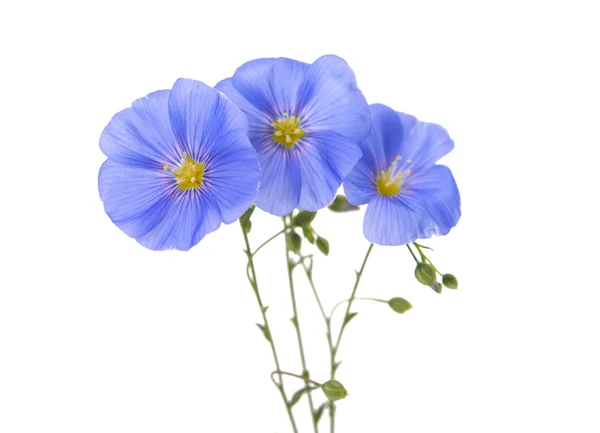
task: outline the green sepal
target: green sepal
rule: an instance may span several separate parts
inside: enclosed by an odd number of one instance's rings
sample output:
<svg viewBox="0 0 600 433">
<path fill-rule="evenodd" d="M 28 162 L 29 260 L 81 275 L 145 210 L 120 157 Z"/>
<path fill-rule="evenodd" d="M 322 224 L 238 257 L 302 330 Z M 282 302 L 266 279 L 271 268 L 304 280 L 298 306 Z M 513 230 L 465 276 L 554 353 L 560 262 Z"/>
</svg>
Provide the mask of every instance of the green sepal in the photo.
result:
<svg viewBox="0 0 600 433">
<path fill-rule="evenodd" d="M 314 244 L 316 239 L 315 238 L 315 233 L 311 226 L 304 226 L 306 227 L 302 227 L 303 234 L 306 239 L 307 239 L 309 243 Z"/>
<path fill-rule="evenodd" d="M 359 210 L 360 208 L 357 206 L 350 204 L 345 196 L 340 194 L 336 196 L 332 203 L 328 207 L 328 209 L 333 212 L 341 213 Z"/>
<path fill-rule="evenodd" d="M 286 235 L 286 239 L 288 243 L 288 248 L 292 251 L 297 254 L 300 254 L 302 242 L 302 237 L 295 232 L 296 231 L 292 231 Z"/>
<path fill-rule="evenodd" d="M 292 226 L 301 227 L 308 227 L 317 215 L 317 212 L 312 212 L 304 211 L 300 210 L 299 213 L 292 218 Z"/>
<path fill-rule="evenodd" d="M 251 216 L 255 209 L 255 205 L 251 205 L 242 215 L 239 219 L 240 224 L 243 228 L 250 220 Z"/>
<path fill-rule="evenodd" d="M 322 237 L 318 237 L 316 243 L 318 248 L 324 255 L 328 256 L 329 252 L 329 243 L 326 239 Z"/>
</svg>

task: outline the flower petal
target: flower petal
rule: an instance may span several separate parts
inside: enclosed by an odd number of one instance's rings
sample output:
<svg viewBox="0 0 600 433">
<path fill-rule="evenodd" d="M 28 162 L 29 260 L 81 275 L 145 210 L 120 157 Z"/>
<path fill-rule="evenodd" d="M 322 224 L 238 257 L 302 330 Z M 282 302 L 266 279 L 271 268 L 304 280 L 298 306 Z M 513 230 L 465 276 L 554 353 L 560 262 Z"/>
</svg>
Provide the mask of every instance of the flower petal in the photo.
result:
<svg viewBox="0 0 600 433">
<path fill-rule="evenodd" d="M 344 192 L 348 201 L 352 204 L 358 206 L 368 203 L 372 200 L 377 192 L 377 188 L 376 179 L 377 173 L 369 162 L 369 158 L 364 156 L 358 162 L 347 177 L 343 180 Z"/>
<path fill-rule="evenodd" d="M 361 157 L 361 152 L 358 145 L 341 135 L 331 131 L 320 131 L 309 134 L 296 145 L 293 150 L 298 154 L 298 160 L 300 164 L 302 188 L 300 198 L 299 207 L 304 210 L 311 211 L 319 210 L 332 202 L 343 180 Z"/>
<path fill-rule="evenodd" d="M 272 131 L 272 125 L 273 119 L 268 117 L 265 113 L 259 110 L 253 105 L 242 95 L 241 95 L 233 85 L 231 78 L 227 78 L 218 83 L 215 87 L 216 89 L 224 94 L 236 105 L 243 111 L 247 118 L 249 127 L 248 136 L 252 142 L 257 139 L 259 134 Z"/>
<path fill-rule="evenodd" d="M 411 159 L 413 162 L 410 168 L 414 172 L 432 167 L 436 162 L 448 153 L 454 148 L 454 142 L 449 136 L 447 130 L 438 124 L 417 121 L 405 137 L 399 151 L 403 158 Z M 407 115 L 403 113 L 398 113 L 404 121 Z"/>
<path fill-rule="evenodd" d="M 178 79 L 174 85 L 169 100 L 169 115 L 179 154 L 179 159 L 185 150 L 194 160 L 208 164 L 212 155 L 218 148 L 220 137 L 236 130 L 240 130 L 247 134 L 247 122 L 246 118 L 239 108 L 219 92 L 199 81 L 188 79 Z"/>
<path fill-rule="evenodd" d="M 196 190 L 179 191 L 172 195 L 169 210 L 163 219 L 155 228 L 145 235 L 137 239 L 140 244 L 152 250 L 159 250 L 174 249 L 186 251 L 195 245 L 207 234 L 217 229 L 221 224 L 221 217 L 216 204 L 216 200 L 207 187 Z"/>
<path fill-rule="evenodd" d="M 100 197 L 104 204 L 105 211 L 114 223 L 124 232 L 131 237 L 137 238 L 146 234 L 161 222 L 170 206 L 170 187 L 172 180 L 162 169 L 152 170 L 124 165 L 109 159 L 101 166 L 98 180 Z"/>
<path fill-rule="evenodd" d="M 422 208 L 426 214 L 429 224 L 419 236 L 421 238 L 426 238 L 436 235 L 445 235 L 456 225 L 461 215 L 461 201 L 459 191 L 451 171 L 448 167 L 441 165 L 435 165 L 429 169 L 418 173 L 413 179 L 408 178 L 407 187 L 407 195 L 414 201 L 419 201 Z"/>
<path fill-rule="evenodd" d="M 174 140 L 171 130 L 168 111 L 169 90 L 162 90 L 150 94 L 133 102 L 132 106 L 116 114 L 102 132 L 100 140 L 100 147 L 105 155 L 117 162 L 135 167 L 158 168 L 162 167 L 165 163 L 172 164 L 177 160 L 174 150 Z"/>
<path fill-rule="evenodd" d="M 296 113 L 298 108 L 298 92 L 309 65 L 305 63 L 286 58 L 264 58 L 250 61 L 244 64 L 237 69 L 232 78 L 232 84 L 238 92 L 259 110 L 268 115 L 272 121 L 279 117 L 285 112 Z"/>
<path fill-rule="evenodd" d="M 256 205 L 261 209 L 272 214 L 279 216 L 287 215 L 299 205 L 301 191 L 301 179 L 300 168 L 297 153 L 272 140 L 269 134 L 254 142 L 262 174 L 259 193 L 256 199 Z"/>
<path fill-rule="evenodd" d="M 371 242 L 383 245 L 403 245 L 421 238 L 426 238 L 436 235 L 445 235 L 455 226 L 460 217 L 460 196 L 454 179 L 449 169 L 440 165 L 421 173 L 413 178 L 407 188 L 397 196 L 386 197 L 377 195 L 368 205 L 364 221 L 364 235 Z"/>
<path fill-rule="evenodd" d="M 258 192 L 258 187 L 260 179 L 260 172 L 256 152 L 250 143 L 246 134 L 240 130 L 236 130 L 231 133 L 223 136 L 217 146 L 218 150 L 214 152 L 204 174 L 206 187 L 210 188 L 220 212 L 223 222 L 228 224 L 237 220 L 253 202 Z"/>
<path fill-rule="evenodd" d="M 308 68 L 300 94 L 302 105 L 300 116 L 307 130 L 330 130 L 342 135 L 355 142 L 359 142 L 366 137 L 371 128 L 371 114 L 367 103 L 356 82 L 355 76 L 352 70 L 344 60 L 334 55 L 327 55 L 318 59 Z"/>
</svg>

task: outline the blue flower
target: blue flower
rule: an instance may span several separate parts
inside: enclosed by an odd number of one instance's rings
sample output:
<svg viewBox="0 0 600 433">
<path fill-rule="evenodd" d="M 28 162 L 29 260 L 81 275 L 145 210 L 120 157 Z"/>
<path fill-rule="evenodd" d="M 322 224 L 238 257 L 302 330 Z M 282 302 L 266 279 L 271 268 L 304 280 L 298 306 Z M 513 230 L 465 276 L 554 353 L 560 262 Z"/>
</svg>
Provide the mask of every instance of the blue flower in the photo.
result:
<svg viewBox="0 0 600 433">
<path fill-rule="evenodd" d="M 260 174 L 256 154 L 247 137 L 247 122 L 243 113 L 220 93 L 198 81 L 179 78 L 171 90 L 158 91 L 135 101 L 132 106 L 116 114 L 104 130 L 100 139 L 100 147 L 107 157 L 99 172 L 99 191 L 106 213 L 118 227 L 145 247 L 155 250 L 173 249 L 187 250 L 198 243 L 205 235 L 217 229 L 221 224 L 234 222 L 252 203 L 257 193 Z"/>
<path fill-rule="evenodd" d="M 329 54 L 318 59 L 312 65 L 285 58 L 263 59 L 253 60 L 241 66 L 232 77 L 219 82 L 216 87 L 241 108 L 248 118 L 249 126 L 249 137 L 257 153 L 262 173 L 261 186 L 255 203 L 258 207 L 274 215 L 284 216 L 297 207 L 312 212 L 328 205 L 333 199 L 343 180 L 361 156 L 358 142 L 365 138 L 371 127 L 369 108 L 364 97 L 356 84 L 354 73 L 343 59 Z"/>
<path fill-rule="evenodd" d="M 370 105 L 373 119 L 373 128 L 369 136 L 360 144 L 363 156 L 345 180 L 344 188 L 348 201 L 355 205 L 368 204 L 364 219 L 364 235 L 370 242 L 382 245 L 403 245 L 421 238 L 447 234 L 457 223 L 460 217 L 460 195 L 450 169 L 442 165 L 435 165 L 436 161 L 452 150 L 455 145 L 445 129 L 436 124 L 422 122 L 407 114 L 396 112 L 383 104 Z"/>
</svg>

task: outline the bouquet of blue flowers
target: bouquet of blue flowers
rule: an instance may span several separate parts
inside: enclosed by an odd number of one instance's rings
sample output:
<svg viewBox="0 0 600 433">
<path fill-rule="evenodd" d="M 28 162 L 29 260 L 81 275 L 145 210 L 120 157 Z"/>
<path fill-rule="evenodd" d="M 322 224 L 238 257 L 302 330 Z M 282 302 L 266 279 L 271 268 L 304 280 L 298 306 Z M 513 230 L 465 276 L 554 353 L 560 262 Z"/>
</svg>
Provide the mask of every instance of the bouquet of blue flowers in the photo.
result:
<svg viewBox="0 0 600 433">
<path fill-rule="evenodd" d="M 176 249 L 187 251 L 222 225 L 239 221 L 248 262 L 246 272 L 262 318 L 258 326 L 270 346 L 274 361 L 272 380 L 283 401 L 293 432 L 298 432 L 294 407 L 303 397 L 307 398 L 314 432 L 318 433 L 321 419 L 327 409 L 330 433 L 335 431 L 336 402 L 348 396 L 345 387 L 336 375 L 339 365 L 338 352 L 344 331 L 356 314 L 351 309 L 373 245 L 406 246 L 416 263 L 415 279 L 439 293 L 444 286 L 455 290 L 459 284 L 452 274 L 439 272 L 428 256 L 428 248 L 418 241 L 436 235 L 446 235 L 461 217 L 459 191 L 449 167 L 435 163 L 455 147 L 444 127 L 422 121 L 381 104 L 368 104 L 357 84 L 353 71 L 343 59 L 328 54 L 309 64 L 286 58 L 250 60 L 213 88 L 199 81 L 179 78 L 170 90 L 159 90 L 133 102 L 132 106 L 116 114 L 102 132 L 99 145 L 108 158 L 99 171 L 99 191 L 106 212 L 115 225 L 146 248 L 154 250 Z M 311 225 L 319 210 L 326 208 L 334 212 L 351 212 L 366 204 L 363 228 L 365 238 L 370 242 L 349 297 L 338 302 L 328 315 L 312 279 L 313 255 L 303 253 L 303 241 L 313 244 L 326 256 L 330 245 Z M 269 323 L 267 306 L 262 303 L 254 257 L 266 244 L 281 236 L 285 237 L 287 270 L 293 311 L 292 324 L 296 332 L 302 371 L 288 371 L 281 365 Z M 306 361 L 293 276 L 294 269 L 301 269 L 308 280 L 324 322 L 329 353 L 329 378 L 312 377 Z M 249 237 L 255 207 L 281 219 L 281 229 L 253 249 Z M 402 314 L 412 308 L 408 300 L 398 297 L 386 300 L 371 297 L 362 299 L 388 304 L 393 311 Z M 332 315 L 341 305 L 346 310 L 338 330 L 333 329 Z M 292 393 L 287 378 L 300 384 Z"/>
</svg>

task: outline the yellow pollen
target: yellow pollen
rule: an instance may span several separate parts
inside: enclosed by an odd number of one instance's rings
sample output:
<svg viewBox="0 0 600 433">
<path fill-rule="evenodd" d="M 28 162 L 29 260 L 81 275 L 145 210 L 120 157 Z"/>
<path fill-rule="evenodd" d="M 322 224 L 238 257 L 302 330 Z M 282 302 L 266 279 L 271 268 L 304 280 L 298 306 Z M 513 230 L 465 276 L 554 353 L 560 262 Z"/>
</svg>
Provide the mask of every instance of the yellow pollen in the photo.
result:
<svg viewBox="0 0 600 433">
<path fill-rule="evenodd" d="M 205 171 L 205 167 L 203 163 L 194 161 L 185 151 L 183 154 L 180 167 L 171 169 L 180 190 L 185 190 L 199 188 L 203 182 L 203 176 Z M 165 164 L 165 170 L 169 167 Z"/>
<path fill-rule="evenodd" d="M 304 131 L 300 125 L 301 119 L 297 116 L 289 116 L 288 113 L 284 113 L 282 117 L 271 123 L 274 129 L 273 132 L 272 139 L 288 148 L 292 148 L 296 143 L 299 140 L 304 136 Z"/>
<path fill-rule="evenodd" d="M 402 188 L 405 177 L 410 175 L 412 171 L 408 170 L 404 173 L 397 168 L 397 163 L 401 158 L 399 155 L 390 165 L 387 170 L 382 170 L 376 180 L 378 193 L 384 196 L 392 196 L 398 194 Z"/>
</svg>

